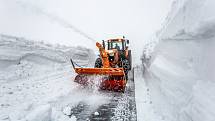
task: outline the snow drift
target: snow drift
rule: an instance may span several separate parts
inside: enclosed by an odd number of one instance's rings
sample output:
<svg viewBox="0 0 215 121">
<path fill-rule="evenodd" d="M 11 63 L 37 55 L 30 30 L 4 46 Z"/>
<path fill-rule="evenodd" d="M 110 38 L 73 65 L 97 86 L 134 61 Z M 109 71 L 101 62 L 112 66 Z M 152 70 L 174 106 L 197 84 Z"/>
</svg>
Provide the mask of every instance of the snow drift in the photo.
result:
<svg viewBox="0 0 215 121">
<path fill-rule="evenodd" d="M 46 121 L 53 120 L 51 121 L 75 120 L 75 118 L 70 118 L 63 114 L 62 108 L 69 104 L 74 105 L 79 102 L 72 102 L 70 99 L 79 97 L 76 101 L 82 101 L 88 99 L 93 105 L 99 102 L 93 101 L 96 97 L 101 103 L 100 99 L 101 95 L 95 95 L 84 92 L 83 93 L 77 88 L 77 84 L 72 81 L 75 75 L 69 60 L 71 58 L 78 62 L 79 65 L 91 66 L 94 61 L 95 55 L 93 51 L 89 49 L 81 47 L 69 47 L 61 45 L 52 45 L 42 42 L 29 41 L 23 38 L 19 38 L 11 36 L 5 35 L 0 35 L 0 120 L 9 121 L 19 120 L 40 121 Z M 68 95 L 70 102 L 63 101 Z M 78 96 L 83 95 L 82 98 Z"/>
<path fill-rule="evenodd" d="M 215 93 L 214 95 L 215 87 L 215 57 L 214 53 L 215 49 L 215 16 L 214 9 L 215 1 L 211 0 L 178 0 L 173 3 L 172 9 L 167 18 L 163 28 L 159 32 L 157 37 L 160 41 L 156 46 L 152 55 L 151 61 L 145 75 L 146 81 L 150 88 L 152 101 L 157 111 L 163 115 L 163 119 L 171 121 L 215 121 L 215 110 L 214 112 L 215 104 Z"/>
</svg>

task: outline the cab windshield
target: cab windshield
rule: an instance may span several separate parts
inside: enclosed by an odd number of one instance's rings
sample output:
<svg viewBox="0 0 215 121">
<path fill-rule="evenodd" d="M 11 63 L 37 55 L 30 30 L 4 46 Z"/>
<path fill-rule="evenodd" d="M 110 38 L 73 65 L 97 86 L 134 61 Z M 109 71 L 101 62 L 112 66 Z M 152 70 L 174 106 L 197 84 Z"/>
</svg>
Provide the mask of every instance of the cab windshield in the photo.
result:
<svg viewBox="0 0 215 121">
<path fill-rule="evenodd" d="M 109 50 L 112 49 L 122 50 L 123 48 L 122 41 L 111 41 L 113 42 L 109 42 Z"/>
</svg>

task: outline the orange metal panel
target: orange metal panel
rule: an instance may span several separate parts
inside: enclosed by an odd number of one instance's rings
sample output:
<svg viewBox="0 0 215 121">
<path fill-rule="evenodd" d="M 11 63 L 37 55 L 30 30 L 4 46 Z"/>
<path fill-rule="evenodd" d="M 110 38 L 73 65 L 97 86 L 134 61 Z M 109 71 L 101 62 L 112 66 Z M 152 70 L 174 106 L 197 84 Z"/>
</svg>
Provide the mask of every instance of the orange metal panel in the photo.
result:
<svg viewBox="0 0 215 121">
<path fill-rule="evenodd" d="M 79 74 L 93 74 L 108 75 L 123 76 L 124 76 L 124 72 L 123 68 L 75 68 L 75 72 Z"/>
</svg>

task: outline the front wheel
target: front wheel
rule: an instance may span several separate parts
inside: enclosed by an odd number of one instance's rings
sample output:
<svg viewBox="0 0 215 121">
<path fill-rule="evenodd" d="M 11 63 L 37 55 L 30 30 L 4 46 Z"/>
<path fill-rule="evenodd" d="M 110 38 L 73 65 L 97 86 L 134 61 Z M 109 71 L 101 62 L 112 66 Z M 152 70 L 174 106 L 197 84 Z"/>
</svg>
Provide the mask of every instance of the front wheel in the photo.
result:
<svg viewBox="0 0 215 121">
<path fill-rule="evenodd" d="M 95 62 L 95 66 L 93 67 L 97 68 L 101 68 L 103 66 L 102 63 L 102 59 L 101 58 L 97 58 Z"/>
</svg>

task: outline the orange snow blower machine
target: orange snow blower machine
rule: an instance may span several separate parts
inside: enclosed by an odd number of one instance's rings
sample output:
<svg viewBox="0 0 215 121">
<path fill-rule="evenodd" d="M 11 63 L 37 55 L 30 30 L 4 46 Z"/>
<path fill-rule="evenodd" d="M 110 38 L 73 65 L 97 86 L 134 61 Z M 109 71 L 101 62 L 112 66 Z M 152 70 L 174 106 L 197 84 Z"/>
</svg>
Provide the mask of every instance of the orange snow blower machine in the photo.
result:
<svg viewBox="0 0 215 121">
<path fill-rule="evenodd" d="M 114 39 L 110 39 L 106 41 L 103 40 L 101 44 L 97 42 L 96 45 L 98 47 L 99 51 L 100 54 L 98 58 L 96 59 L 94 68 L 76 68 L 71 58 L 71 62 L 75 71 L 78 75 L 76 76 L 74 81 L 81 84 L 85 85 L 89 84 L 89 81 L 96 81 L 91 78 L 90 80 L 91 75 L 92 76 L 101 76 L 99 86 L 100 89 L 107 90 L 122 92 L 124 92 L 126 85 L 128 77 L 128 71 L 131 70 L 132 66 L 131 62 L 131 50 L 128 50 L 128 48 L 129 40 L 128 40 L 123 37 L 123 38 Z"/>
</svg>

